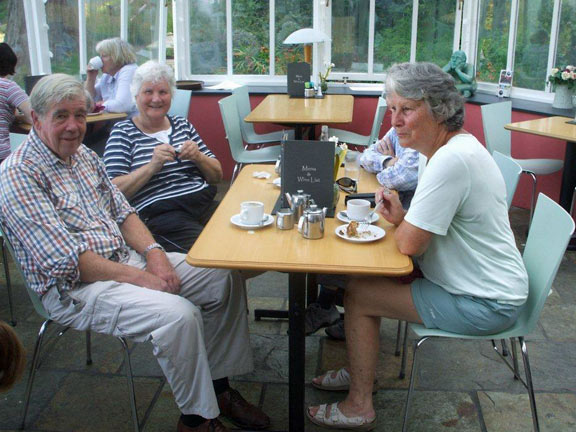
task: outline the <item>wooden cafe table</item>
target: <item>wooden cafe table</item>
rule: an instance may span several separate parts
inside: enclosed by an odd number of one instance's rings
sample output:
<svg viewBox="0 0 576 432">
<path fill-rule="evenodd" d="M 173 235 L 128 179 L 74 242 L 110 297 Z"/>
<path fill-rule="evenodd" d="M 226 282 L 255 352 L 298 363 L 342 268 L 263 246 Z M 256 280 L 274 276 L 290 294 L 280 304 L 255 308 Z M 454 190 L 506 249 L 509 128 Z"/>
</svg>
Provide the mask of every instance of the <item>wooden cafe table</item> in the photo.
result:
<svg viewBox="0 0 576 432">
<path fill-rule="evenodd" d="M 352 95 L 325 95 L 323 99 L 309 98 L 291 98 L 285 94 L 270 94 L 244 118 L 245 122 L 258 123 L 271 123 L 295 126 L 295 140 L 302 140 L 302 128 L 307 125 L 345 123 L 352 123 L 354 99 Z M 312 127 L 309 139 L 314 140 L 314 132 Z"/>
<path fill-rule="evenodd" d="M 86 123 L 88 124 L 107 121 L 110 120 L 117 120 L 126 118 L 129 114 L 123 112 L 119 113 L 99 112 L 100 113 L 88 114 L 86 118 Z M 32 129 L 32 125 L 28 123 L 15 123 L 14 126 L 17 130 L 23 131 L 27 133 Z"/>
<path fill-rule="evenodd" d="M 232 269 L 289 272 L 289 432 L 304 432 L 304 381 L 305 343 L 304 322 L 306 273 L 327 273 L 395 276 L 408 275 L 413 268 L 411 259 L 398 251 L 394 239 L 395 227 L 380 218 L 376 224 L 386 230 L 386 236 L 381 240 L 369 243 L 356 243 L 348 242 L 336 236 L 335 228 L 343 223 L 336 219 L 326 218 L 324 238 L 316 240 L 304 239 L 299 233 L 296 226 L 291 230 L 278 230 L 274 224 L 252 231 L 240 229 L 230 222 L 231 217 L 239 213 L 241 202 L 249 200 L 263 201 L 266 214 L 271 212 L 280 192 L 271 182 L 276 176 L 272 165 L 248 165 L 242 170 L 198 239 L 188 253 L 186 259 L 189 264 L 201 267 L 228 268 Z M 372 192 L 379 186 L 374 175 L 361 170 L 359 182 L 359 192 Z M 268 171 L 273 175 L 268 179 L 255 179 L 252 174 L 256 171 Z M 345 209 L 343 192 L 336 210 Z"/>
</svg>

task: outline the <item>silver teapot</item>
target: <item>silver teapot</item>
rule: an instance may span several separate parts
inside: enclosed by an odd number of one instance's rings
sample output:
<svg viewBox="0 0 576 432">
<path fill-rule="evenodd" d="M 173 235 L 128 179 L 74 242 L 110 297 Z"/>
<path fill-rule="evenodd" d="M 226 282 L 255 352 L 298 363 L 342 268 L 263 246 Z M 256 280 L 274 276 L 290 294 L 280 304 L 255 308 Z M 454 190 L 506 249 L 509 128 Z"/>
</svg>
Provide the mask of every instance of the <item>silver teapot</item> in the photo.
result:
<svg viewBox="0 0 576 432">
<path fill-rule="evenodd" d="M 323 238 L 325 227 L 325 220 L 327 208 L 320 209 L 316 204 L 311 204 L 306 210 L 305 208 L 303 215 L 299 218 L 298 229 L 302 236 L 307 239 L 318 239 Z"/>
<path fill-rule="evenodd" d="M 310 198 L 310 194 L 305 194 L 303 190 L 297 190 L 296 194 L 290 195 L 287 191 L 286 196 L 291 209 L 294 215 L 294 220 L 297 224 L 304 212 L 308 207 Z"/>
</svg>

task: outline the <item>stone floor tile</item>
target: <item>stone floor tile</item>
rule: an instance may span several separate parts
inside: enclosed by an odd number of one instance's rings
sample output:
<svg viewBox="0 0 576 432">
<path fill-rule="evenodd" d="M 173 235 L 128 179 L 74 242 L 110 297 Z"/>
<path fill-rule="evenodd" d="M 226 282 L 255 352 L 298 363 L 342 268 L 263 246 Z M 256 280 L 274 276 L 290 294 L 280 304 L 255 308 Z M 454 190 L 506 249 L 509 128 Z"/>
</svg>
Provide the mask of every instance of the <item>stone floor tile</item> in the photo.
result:
<svg viewBox="0 0 576 432">
<path fill-rule="evenodd" d="M 287 302 L 286 298 L 278 297 L 255 297 L 249 294 L 248 299 L 248 306 L 249 310 L 248 321 L 249 329 L 250 333 L 259 334 L 267 334 L 276 335 L 280 334 L 282 322 L 287 320 L 270 319 L 266 318 L 257 321 L 254 318 L 254 311 L 258 309 L 287 310 Z"/>
<path fill-rule="evenodd" d="M 127 431 L 132 430 L 132 418 L 128 391 L 125 376 L 95 375 L 79 373 L 71 373 L 63 381 L 51 401 L 45 408 L 33 424 L 34 428 L 53 431 L 101 431 L 105 430 L 116 431 Z M 162 381 L 149 378 L 135 378 L 134 382 L 139 416 L 143 417 L 155 394 L 159 391 Z"/>
<path fill-rule="evenodd" d="M 134 375 L 138 376 L 157 377 L 161 378 L 164 377 L 162 370 L 158 362 L 153 354 L 153 347 L 151 342 L 146 342 L 142 343 L 135 343 L 131 351 L 131 362 Z"/>
<path fill-rule="evenodd" d="M 180 412 L 174 400 L 173 394 L 169 386 L 166 382 L 154 403 L 150 408 L 149 416 L 147 418 L 142 432 L 174 432 L 180 415 Z"/>
<path fill-rule="evenodd" d="M 247 291 L 249 297 L 277 297 L 286 298 L 288 295 L 288 273 L 270 272 L 266 272 L 254 278 L 249 279 L 247 282 Z"/>
<path fill-rule="evenodd" d="M 540 323 L 545 333 L 551 340 L 559 342 L 576 342 L 576 304 L 560 304 L 556 305 L 548 305 L 543 310 L 540 319 Z"/>
<path fill-rule="evenodd" d="M 494 392 L 479 392 L 478 395 L 487 431 L 508 432 L 532 430 L 532 417 L 527 393 L 519 394 L 514 394 Z M 570 394 L 536 393 L 536 402 L 541 430 L 549 432 L 563 432 L 576 430 L 576 395 Z"/>
</svg>

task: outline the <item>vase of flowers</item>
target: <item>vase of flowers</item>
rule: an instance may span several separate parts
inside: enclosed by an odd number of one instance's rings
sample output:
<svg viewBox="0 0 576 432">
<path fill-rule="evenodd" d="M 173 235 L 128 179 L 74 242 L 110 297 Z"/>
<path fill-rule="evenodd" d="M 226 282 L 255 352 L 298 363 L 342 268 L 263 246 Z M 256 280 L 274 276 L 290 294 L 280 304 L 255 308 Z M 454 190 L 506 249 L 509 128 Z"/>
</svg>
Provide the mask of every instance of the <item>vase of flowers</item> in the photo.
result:
<svg viewBox="0 0 576 432">
<path fill-rule="evenodd" d="M 573 92 L 576 85 L 576 68 L 572 64 L 558 68 L 553 68 L 548 78 L 548 82 L 552 85 L 552 87 L 555 92 L 554 100 L 552 106 L 556 108 L 565 109 L 570 109 L 573 107 L 572 98 Z"/>
<path fill-rule="evenodd" d="M 329 63 L 325 63 L 326 70 L 325 70 L 324 74 L 321 72 L 318 73 L 319 78 L 319 82 L 320 88 L 323 94 L 325 94 L 327 90 L 328 86 L 327 83 L 327 79 L 332 69 L 335 65 L 333 63 L 327 64 Z"/>
</svg>

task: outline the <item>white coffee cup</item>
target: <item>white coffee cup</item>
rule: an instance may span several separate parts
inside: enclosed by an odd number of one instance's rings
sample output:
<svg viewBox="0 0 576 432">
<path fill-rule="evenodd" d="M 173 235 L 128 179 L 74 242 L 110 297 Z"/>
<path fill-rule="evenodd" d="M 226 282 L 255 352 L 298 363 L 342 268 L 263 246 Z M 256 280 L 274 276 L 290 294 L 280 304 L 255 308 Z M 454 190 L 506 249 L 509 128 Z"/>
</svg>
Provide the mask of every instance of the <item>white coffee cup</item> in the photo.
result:
<svg viewBox="0 0 576 432">
<path fill-rule="evenodd" d="M 241 207 L 240 218 L 243 223 L 249 225 L 257 225 L 263 222 L 264 216 L 264 205 L 262 202 L 254 201 L 246 201 L 241 203 Z"/>
<path fill-rule="evenodd" d="M 103 62 L 100 56 L 96 56 L 92 58 L 91 58 L 88 64 L 92 70 L 98 70 L 102 68 L 103 66 Z"/>
<path fill-rule="evenodd" d="M 362 221 L 367 217 L 370 212 L 370 205 L 371 205 L 370 201 L 362 199 L 354 199 L 352 200 L 348 200 L 347 205 L 347 215 L 350 220 L 358 221 Z"/>
</svg>

